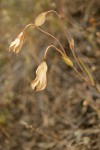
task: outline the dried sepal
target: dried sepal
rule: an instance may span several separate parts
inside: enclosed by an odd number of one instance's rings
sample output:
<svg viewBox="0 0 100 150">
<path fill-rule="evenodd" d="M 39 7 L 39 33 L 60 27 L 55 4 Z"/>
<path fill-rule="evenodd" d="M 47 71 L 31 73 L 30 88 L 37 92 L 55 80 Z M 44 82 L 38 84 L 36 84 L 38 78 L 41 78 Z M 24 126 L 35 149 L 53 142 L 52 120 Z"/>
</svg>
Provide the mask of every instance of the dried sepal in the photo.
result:
<svg viewBox="0 0 100 150">
<path fill-rule="evenodd" d="M 43 25 L 46 19 L 46 14 L 48 13 L 44 12 L 40 14 L 35 20 L 35 26 L 38 26 L 36 27 Z"/>
<path fill-rule="evenodd" d="M 73 67 L 73 62 L 65 55 L 63 55 L 62 58 L 67 65 L 71 67 Z"/>
<path fill-rule="evenodd" d="M 16 53 L 19 53 L 25 41 L 25 33 L 23 32 L 21 32 L 15 40 L 10 44 L 9 51 L 11 51 L 11 50 Z"/>
<path fill-rule="evenodd" d="M 31 86 L 33 90 L 38 91 L 44 90 L 47 84 L 47 79 L 46 75 L 48 67 L 47 66 L 46 62 L 44 60 L 38 67 L 36 71 L 36 76 L 35 81 L 34 79 L 31 83 Z"/>
</svg>

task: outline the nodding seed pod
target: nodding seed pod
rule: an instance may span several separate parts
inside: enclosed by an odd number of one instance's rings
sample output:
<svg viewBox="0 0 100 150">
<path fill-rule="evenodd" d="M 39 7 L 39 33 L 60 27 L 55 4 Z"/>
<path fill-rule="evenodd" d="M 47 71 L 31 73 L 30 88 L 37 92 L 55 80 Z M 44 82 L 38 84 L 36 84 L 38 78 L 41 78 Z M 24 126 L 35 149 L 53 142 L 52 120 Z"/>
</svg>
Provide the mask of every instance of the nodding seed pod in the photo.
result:
<svg viewBox="0 0 100 150">
<path fill-rule="evenodd" d="M 39 27 L 39 26 L 43 25 L 46 19 L 46 14 L 48 13 L 44 12 L 40 14 L 35 20 L 35 26 Z"/>
</svg>

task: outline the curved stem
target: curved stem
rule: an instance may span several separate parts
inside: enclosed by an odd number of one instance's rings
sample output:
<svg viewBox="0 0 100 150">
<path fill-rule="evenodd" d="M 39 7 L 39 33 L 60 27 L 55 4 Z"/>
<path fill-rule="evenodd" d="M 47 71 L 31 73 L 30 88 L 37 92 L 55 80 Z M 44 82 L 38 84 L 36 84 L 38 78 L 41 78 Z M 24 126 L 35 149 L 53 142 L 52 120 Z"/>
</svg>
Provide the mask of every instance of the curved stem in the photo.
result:
<svg viewBox="0 0 100 150">
<path fill-rule="evenodd" d="M 37 29 L 44 33 L 48 35 L 57 41 L 63 52 L 66 54 L 66 53 L 62 45 L 56 37 L 55 37 L 51 34 L 45 31 L 38 27 L 36 27 Z"/>
<path fill-rule="evenodd" d="M 35 25 L 33 23 L 29 23 L 31 24 L 26 25 L 24 29 L 23 30 L 24 33 L 28 27 L 32 26 L 34 29 Z"/>
<path fill-rule="evenodd" d="M 63 28 L 62 28 L 64 33 L 69 43 L 70 46 L 70 40 L 68 36 L 66 35 L 68 34 L 65 34 L 67 32 L 65 26 L 64 26 L 62 21 L 59 15 L 56 11 L 52 10 L 48 11 L 48 13 L 52 12 L 56 14 L 58 17 L 60 21 L 60 23 Z M 81 66 L 78 60 L 74 51 L 74 49 L 72 50 L 71 48 L 71 51 L 76 62 L 81 70 L 84 72 L 84 70 Z M 82 76 L 81 73 L 80 75 Z M 75 69 L 75 71 L 76 71 L 76 70 Z M 83 78 L 84 78 L 84 77 L 83 76 Z"/>
<path fill-rule="evenodd" d="M 55 13 L 59 18 L 59 15 L 56 11 L 52 10 L 48 11 L 47 10 L 47 14 L 50 13 Z"/>
<path fill-rule="evenodd" d="M 64 25 L 63 24 L 63 23 L 60 16 L 59 15 L 56 11 L 52 10 L 46 12 L 48 13 L 52 13 L 50 12 L 54 13 L 58 16 L 60 23 L 62 27 L 61 29 L 62 29 L 70 45 L 70 40 L 67 35 L 67 31 Z"/>
<path fill-rule="evenodd" d="M 47 47 L 45 51 L 44 57 L 44 61 L 46 59 L 48 50 L 52 47 L 56 49 L 54 50 L 57 50 L 62 56 L 63 54 L 62 50 L 59 49 L 53 45 L 51 45 Z"/>
<path fill-rule="evenodd" d="M 51 13 L 51 12 L 55 13 L 58 17 L 60 21 L 61 26 L 63 27 L 63 31 L 70 45 L 70 40 L 66 34 L 65 33 L 67 32 L 64 25 L 63 24 L 61 19 L 59 15 L 56 11 L 52 10 L 51 10 L 46 13 Z M 75 60 L 82 71 L 84 72 L 84 71 L 77 59 L 76 54 L 75 56 L 74 50 L 71 50 Z"/>
<path fill-rule="evenodd" d="M 56 49 L 54 50 L 57 50 L 63 57 L 63 52 L 59 49 L 53 45 L 51 45 L 47 47 L 44 55 L 44 60 L 46 60 L 48 50 L 52 47 Z M 83 77 L 75 67 L 73 67 L 73 69 L 78 75 L 79 76 L 86 82 L 89 82 L 86 80 L 87 79 Z"/>
</svg>

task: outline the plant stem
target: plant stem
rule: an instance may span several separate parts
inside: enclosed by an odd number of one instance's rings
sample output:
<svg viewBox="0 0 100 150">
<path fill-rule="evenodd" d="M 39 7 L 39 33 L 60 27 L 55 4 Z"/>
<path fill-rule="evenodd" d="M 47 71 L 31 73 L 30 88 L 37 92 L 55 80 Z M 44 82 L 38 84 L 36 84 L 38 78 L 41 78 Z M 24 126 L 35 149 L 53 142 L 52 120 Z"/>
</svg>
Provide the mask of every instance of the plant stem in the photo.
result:
<svg viewBox="0 0 100 150">
<path fill-rule="evenodd" d="M 66 32 L 67 32 L 64 25 L 63 24 L 63 23 L 59 15 L 56 11 L 52 10 L 51 10 L 46 13 L 48 13 L 52 12 L 56 14 L 58 17 L 60 21 L 60 23 L 62 27 L 64 33 L 70 45 L 70 40 L 67 35 Z M 71 50 L 75 60 L 82 71 L 84 72 L 84 71 L 77 59 L 76 55 L 75 54 L 74 50 Z"/>
<path fill-rule="evenodd" d="M 24 29 L 23 30 L 24 33 L 26 29 L 31 26 L 34 27 L 36 26 L 32 23 L 29 23 L 31 24 L 26 25 Z"/>
<path fill-rule="evenodd" d="M 38 27 L 36 27 L 37 29 L 44 33 L 48 35 L 57 41 L 63 52 L 66 54 L 64 49 L 62 45 L 56 37 L 55 37 L 51 34 L 45 31 Z"/>
<path fill-rule="evenodd" d="M 75 50 L 71 50 L 72 53 L 74 58 L 80 69 L 84 72 L 84 70 L 81 66 L 78 60 L 74 51 Z"/>
<path fill-rule="evenodd" d="M 70 44 L 70 41 L 66 33 L 67 33 L 65 26 L 64 26 L 62 21 L 59 15 L 56 11 L 52 10 L 51 10 L 46 13 L 52 13 L 50 12 L 54 13 L 58 16 L 60 23 L 62 27 L 63 28 L 61 28 L 67 39 Z"/>
<path fill-rule="evenodd" d="M 54 50 L 57 50 L 62 56 L 63 54 L 62 50 L 59 49 L 53 45 L 51 45 L 47 47 L 45 51 L 44 57 L 44 61 L 46 59 L 48 50 L 52 47 L 56 49 Z"/>
</svg>

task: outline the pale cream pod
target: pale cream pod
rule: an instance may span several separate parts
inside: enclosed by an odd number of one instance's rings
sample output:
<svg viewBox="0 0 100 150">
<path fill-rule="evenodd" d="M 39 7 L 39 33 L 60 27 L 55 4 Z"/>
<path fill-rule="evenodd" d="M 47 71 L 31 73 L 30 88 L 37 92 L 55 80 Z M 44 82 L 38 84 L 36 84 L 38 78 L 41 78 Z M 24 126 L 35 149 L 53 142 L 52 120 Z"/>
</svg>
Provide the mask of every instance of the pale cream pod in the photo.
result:
<svg viewBox="0 0 100 150">
<path fill-rule="evenodd" d="M 31 86 L 33 90 L 38 91 L 44 90 L 47 84 L 47 75 L 46 77 L 47 69 L 48 69 L 47 65 L 45 61 L 43 61 L 38 67 L 36 71 L 36 76 L 35 80 L 32 81 Z"/>
</svg>

